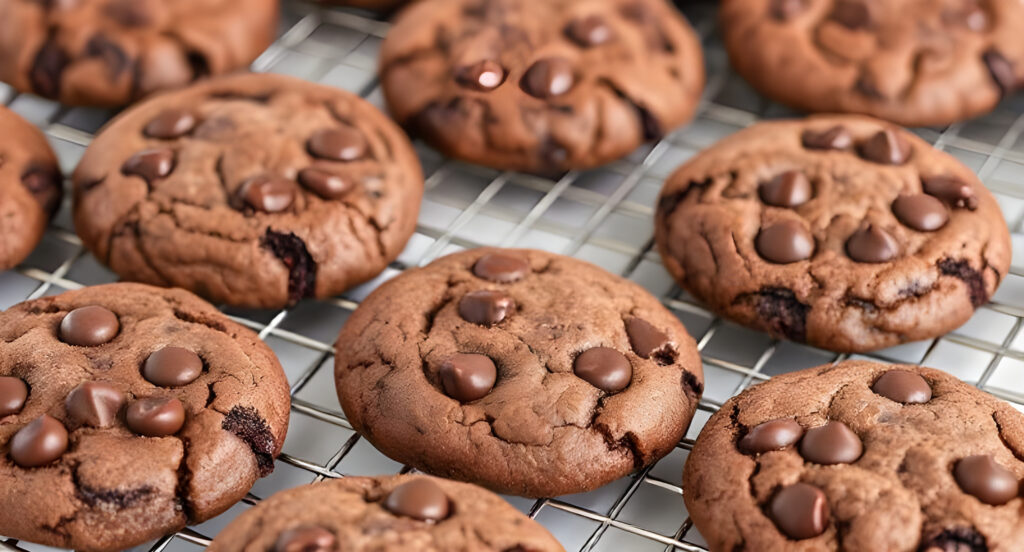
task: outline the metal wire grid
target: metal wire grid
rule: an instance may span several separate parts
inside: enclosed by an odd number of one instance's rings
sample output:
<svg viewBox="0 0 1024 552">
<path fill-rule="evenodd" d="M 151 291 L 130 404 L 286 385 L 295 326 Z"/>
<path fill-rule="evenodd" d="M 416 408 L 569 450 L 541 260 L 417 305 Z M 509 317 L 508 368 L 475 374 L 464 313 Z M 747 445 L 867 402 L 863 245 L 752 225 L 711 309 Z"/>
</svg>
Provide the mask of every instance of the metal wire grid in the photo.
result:
<svg viewBox="0 0 1024 552">
<path fill-rule="evenodd" d="M 702 424 L 730 396 L 775 374 L 841 360 L 846 356 L 775 340 L 716 318 L 672 284 L 652 246 L 652 207 L 663 178 L 689 156 L 721 137 L 764 118 L 791 114 L 760 98 L 728 70 L 724 52 L 714 36 L 714 4 L 689 4 L 684 9 L 705 43 L 709 84 L 695 122 L 668 138 L 598 170 L 568 173 L 556 181 L 446 161 L 417 143 L 425 169 L 427 193 L 416 234 L 401 257 L 375 281 L 328 301 L 305 302 L 292 309 L 274 312 L 224 309 L 229 316 L 258 332 L 280 357 L 291 384 L 293 407 L 289 437 L 275 473 L 257 484 L 244 501 L 216 519 L 137 548 L 141 550 L 193 550 L 204 545 L 237 514 L 278 490 L 328 478 L 409 471 L 378 453 L 351 429 L 334 397 L 332 342 L 347 316 L 376 285 L 407 267 L 421 265 L 454 250 L 485 245 L 537 247 L 586 259 L 644 285 L 674 311 L 697 339 L 705 367 L 707 389 L 688 434 L 670 455 L 652 467 L 590 493 L 543 500 L 506 499 L 550 529 L 569 550 L 707 550 L 686 514 L 679 484 L 682 465 Z M 968 324 L 944 338 L 891 348 L 870 356 L 877 360 L 921 363 L 944 369 L 1024 410 L 1024 266 L 1024 98 L 1008 100 L 991 116 L 941 129 L 920 129 L 921 136 L 970 165 L 997 195 L 1013 234 L 1016 264 L 991 303 L 981 308 Z M 376 52 L 389 25 L 357 11 L 329 10 L 293 2 L 285 6 L 280 38 L 254 65 L 254 70 L 286 73 L 355 91 L 380 106 L 380 94 L 374 75 Z M 66 202 L 37 251 L 16 270 L 0 273 L 0 306 L 117 279 L 82 248 L 72 228 Z M 71 109 L 31 96 L 19 95 L 0 84 L 0 100 L 44 129 L 58 153 L 65 171 L 69 173 L 94 134 L 112 113 L 89 109 Z M 0 537 L 0 550 L 50 550 L 42 546 Z"/>
</svg>

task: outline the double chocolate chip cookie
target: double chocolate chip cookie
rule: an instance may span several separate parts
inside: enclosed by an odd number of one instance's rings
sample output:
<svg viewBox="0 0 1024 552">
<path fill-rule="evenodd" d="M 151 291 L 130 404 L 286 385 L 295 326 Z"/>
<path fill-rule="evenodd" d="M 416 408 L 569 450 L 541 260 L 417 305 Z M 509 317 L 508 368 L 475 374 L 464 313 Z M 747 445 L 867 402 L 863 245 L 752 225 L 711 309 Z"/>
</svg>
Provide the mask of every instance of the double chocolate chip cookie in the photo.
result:
<svg viewBox="0 0 1024 552">
<path fill-rule="evenodd" d="M 74 214 L 76 229 L 93 254 L 127 280 L 187 288 L 211 300 L 238 306 L 272 308 L 293 304 L 304 297 L 329 297 L 375 276 L 395 259 L 414 230 L 423 190 L 422 172 L 411 145 L 400 129 L 369 103 L 348 92 L 279 75 L 247 74 L 216 79 L 158 97 L 130 109 L 105 128 L 87 150 L 73 177 L 75 195 Z"/>
<path fill-rule="evenodd" d="M 351 425 L 387 456 L 434 474 L 476 483 L 499 492 L 536 497 L 588 491 L 649 465 L 670 452 L 685 432 L 703 389 L 703 375 L 695 344 L 677 319 L 641 287 L 584 262 L 542 251 L 479 249 L 454 254 L 394 278 L 373 292 L 348 320 L 338 339 L 335 374 L 340 402 Z"/>
<path fill-rule="evenodd" d="M 12 268 L 26 258 L 39 242 L 50 219 L 59 206 L 62 195 L 62 176 L 55 156 L 45 137 L 38 129 L 4 106 L 0 106 L 0 211 L 0 271 Z"/>
<path fill-rule="evenodd" d="M 686 463 L 683 485 L 687 510 L 712 551 L 755 550 L 844 550 L 850 552 L 893 550 L 932 552 L 976 552 L 1024 550 L 1024 499 L 1020 498 L 1024 473 L 1024 416 L 1013 407 L 943 372 L 921 367 L 852 361 L 777 376 L 730 399 L 705 425 Z"/>
<path fill-rule="evenodd" d="M 346 477 L 288 490 L 275 495 L 240 516 L 217 536 L 208 549 L 212 552 L 314 552 L 413 551 L 432 552 L 455 551 L 504 552 L 515 551 L 560 552 L 564 549 L 541 525 L 517 511 L 499 497 L 479 487 L 422 475 L 400 475 L 377 477 Z"/>
<path fill-rule="evenodd" d="M 22 303 L 0 314 L 0 534 L 43 544 L 90 551 L 120 550 L 211 518 L 241 499 L 258 478 L 271 472 L 288 428 L 289 390 L 278 360 L 256 334 L 232 321 L 190 293 L 135 284 L 109 284 Z"/>
<path fill-rule="evenodd" d="M 67 104 L 113 106 L 124 105 L 156 91 L 183 86 L 198 78 L 230 72 L 246 67 L 272 42 L 276 31 L 279 5 L 278 0 L 0 0 L 0 80 L 10 84 L 20 91 L 38 94 Z"/>
<path fill-rule="evenodd" d="M 691 119 L 705 81 L 700 45 L 694 33 L 678 12 L 663 0 L 425 0 L 412 4 L 401 13 L 382 47 L 380 72 L 384 93 L 394 118 L 447 155 L 495 168 L 547 173 L 596 166 L 626 155 L 643 142 L 657 138 Z"/>
<path fill-rule="evenodd" d="M 942 125 L 987 113 L 1004 97 L 1024 85 L 1024 5 L 1018 0 L 722 0 L 721 27 L 733 67 L 756 88 L 773 99 L 802 110 L 817 112 L 848 112 L 868 114 L 909 126 Z"/>
<path fill-rule="evenodd" d="M 720 315 L 772 335 L 836 351 L 865 351 L 941 335 L 963 324 L 991 296 L 1009 268 L 1011 247 L 1008 229 L 995 199 L 968 168 L 910 133 L 868 117 L 838 116 L 761 123 L 732 135 L 695 157 L 669 178 L 661 192 L 656 215 L 656 237 L 666 268 L 685 288 Z"/>
</svg>

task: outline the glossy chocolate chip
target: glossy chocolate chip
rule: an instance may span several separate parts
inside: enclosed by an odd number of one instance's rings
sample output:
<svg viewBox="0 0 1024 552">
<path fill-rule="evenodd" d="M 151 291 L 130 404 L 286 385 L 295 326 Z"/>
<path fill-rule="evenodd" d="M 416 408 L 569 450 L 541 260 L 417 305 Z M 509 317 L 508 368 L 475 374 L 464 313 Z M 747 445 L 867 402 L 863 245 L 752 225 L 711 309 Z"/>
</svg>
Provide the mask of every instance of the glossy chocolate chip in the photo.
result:
<svg viewBox="0 0 1024 552">
<path fill-rule="evenodd" d="M 150 183 L 167 176 L 172 172 L 175 164 L 175 152 L 168 148 L 157 148 L 140 151 L 131 157 L 122 165 L 121 172 L 126 175 L 133 176 L 138 176 Z"/>
<path fill-rule="evenodd" d="M 428 522 L 438 522 L 447 518 L 450 512 L 450 505 L 448 497 L 440 487 L 432 481 L 426 478 L 416 478 L 393 489 L 384 502 L 384 507 L 394 514 Z"/>
<path fill-rule="evenodd" d="M 926 194 L 915 194 L 911 195 L 901 195 L 892 203 L 892 209 L 898 220 L 912 229 L 924 232 L 929 232 L 937 230 L 945 226 L 949 219 L 949 214 L 947 209 L 941 201 L 933 196 Z"/>
<path fill-rule="evenodd" d="M 857 30 L 869 28 L 872 23 L 870 11 L 864 0 L 838 0 L 828 18 L 851 30 Z"/>
<path fill-rule="evenodd" d="M 80 426 L 82 425 L 101 428 L 111 427 L 116 422 L 118 414 L 126 399 L 121 391 L 109 383 L 94 381 L 89 381 L 81 384 L 71 391 L 65 399 L 65 405 L 69 419 L 73 425 Z"/>
<path fill-rule="evenodd" d="M 174 139 L 187 135 L 196 127 L 197 119 L 191 112 L 184 110 L 171 108 L 162 111 L 148 123 L 144 128 L 144 134 L 149 137 L 159 139 Z"/>
<path fill-rule="evenodd" d="M 954 469 L 954 476 L 958 484 L 964 492 L 973 496 L 986 504 L 996 506 L 1005 504 L 1019 495 L 1019 481 L 1013 473 L 995 461 L 991 455 L 976 455 L 963 458 L 957 462 Z"/>
<path fill-rule="evenodd" d="M 166 387 L 175 387 L 187 385 L 199 377 L 203 370 L 203 361 L 196 353 L 186 348 L 170 346 L 161 349 L 150 354 L 143 365 L 142 374 L 146 380 L 156 385 Z"/>
<path fill-rule="evenodd" d="M 807 460 L 814 463 L 826 465 L 852 463 L 859 459 L 863 451 L 863 445 L 860 438 L 844 422 L 830 421 L 824 425 L 809 429 L 805 433 L 800 443 L 800 453 Z"/>
<path fill-rule="evenodd" d="M 459 68 L 456 72 L 456 82 L 462 86 L 470 89 L 483 92 L 493 90 L 502 84 L 506 77 L 506 72 L 500 64 L 492 60 L 482 60 L 470 65 Z"/>
<path fill-rule="evenodd" d="M 645 359 L 653 357 L 670 361 L 668 363 L 674 362 L 675 351 L 667 334 L 645 320 L 637 317 L 630 317 L 625 322 L 626 331 L 632 348 L 637 355 Z"/>
<path fill-rule="evenodd" d="M 976 3 L 968 3 L 968 5 L 958 12 L 956 17 L 961 24 L 968 29 L 974 32 L 983 32 L 989 25 L 989 17 L 984 8 Z"/>
<path fill-rule="evenodd" d="M 1015 90 L 1018 86 L 1017 78 L 1014 69 L 1013 64 L 1000 52 L 994 49 L 990 49 L 983 53 L 982 59 L 987 68 L 993 80 L 999 89 L 1002 95 L 1006 95 Z"/>
<path fill-rule="evenodd" d="M 303 186 L 316 194 L 323 199 L 331 200 L 338 199 L 344 196 L 354 189 L 355 184 L 351 178 L 334 173 L 320 168 L 311 167 L 302 170 L 299 174 L 298 179 Z"/>
<path fill-rule="evenodd" d="M 801 138 L 802 145 L 807 149 L 818 150 L 838 150 L 843 151 L 848 150 L 853 147 L 853 136 L 845 127 L 837 125 L 821 131 L 811 130 L 806 130 L 802 133 Z"/>
<path fill-rule="evenodd" d="M 936 197 L 948 203 L 956 208 L 966 208 L 974 211 L 978 205 L 978 200 L 971 185 L 952 176 L 935 176 L 922 179 L 922 185 L 925 193 Z"/>
<path fill-rule="evenodd" d="M 585 48 L 598 46 L 609 42 L 613 36 L 613 31 L 602 16 L 595 14 L 591 14 L 586 16 L 574 19 L 565 27 L 565 34 L 578 45 Z"/>
<path fill-rule="evenodd" d="M 785 449 L 797 442 L 804 433 L 803 427 L 793 419 L 778 419 L 759 424 L 750 429 L 739 441 L 738 446 L 741 451 L 748 454 L 757 454 Z"/>
<path fill-rule="evenodd" d="M 878 132 L 860 145 L 859 150 L 861 156 L 867 160 L 880 164 L 893 165 L 901 165 L 907 162 L 912 153 L 912 147 L 909 141 L 901 135 L 901 131 L 892 128 L 888 128 Z"/>
<path fill-rule="evenodd" d="M 314 156 L 324 159 L 339 161 L 355 161 L 365 156 L 368 147 L 367 142 L 363 134 L 353 127 L 347 125 L 318 131 L 308 140 L 308 149 Z"/>
<path fill-rule="evenodd" d="M 805 0 L 772 0 L 769 8 L 771 17 L 779 21 L 787 21 L 796 17 L 806 9 Z"/>
<path fill-rule="evenodd" d="M 8 376 L 0 376 L 0 417 L 16 414 L 20 412 L 24 406 L 28 396 L 28 387 L 24 381 L 18 377 Z"/>
<path fill-rule="evenodd" d="M 811 198 L 813 191 L 809 180 L 801 171 L 791 170 L 782 173 L 759 185 L 759 194 L 763 202 L 770 205 L 781 207 L 794 207 L 804 204 Z"/>
<path fill-rule="evenodd" d="M 312 526 L 307 526 L 287 530 L 280 534 L 273 548 L 274 552 L 333 552 L 338 550 L 336 537 L 328 530 L 322 527 Z"/>
<path fill-rule="evenodd" d="M 785 220 L 769 225 L 761 230 L 756 239 L 756 248 L 760 255 L 768 261 L 777 264 L 786 264 L 803 260 L 810 258 L 814 251 L 815 242 L 813 237 L 801 222 L 793 220 Z"/>
<path fill-rule="evenodd" d="M 120 327 L 117 315 L 105 307 L 93 305 L 73 309 L 63 319 L 59 328 L 59 337 L 62 341 L 71 345 L 82 346 L 97 346 L 109 342 L 118 334 Z"/>
<path fill-rule="evenodd" d="M 846 242 L 846 252 L 855 261 L 867 263 L 879 263 L 886 262 L 896 257 L 899 253 L 899 245 L 890 233 L 875 225 L 868 224 L 854 232 Z"/>
<path fill-rule="evenodd" d="M 248 179 L 239 187 L 238 194 L 246 205 L 255 210 L 267 213 L 278 213 L 286 210 L 294 203 L 296 192 L 295 182 L 279 176 L 267 174 L 262 174 Z"/>
<path fill-rule="evenodd" d="M 557 57 L 552 57 L 538 60 L 527 70 L 522 79 L 521 84 L 522 89 L 531 96 L 542 99 L 547 99 L 561 96 L 569 92 L 575 84 L 575 77 L 572 63 L 565 58 Z"/>
<path fill-rule="evenodd" d="M 501 291 L 491 290 L 478 290 L 467 293 L 460 301 L 458 308 L 460 316 L 468 322 L 485 326 L 491 326 L 504 320 L 515 308 L 515 302 L 511 297 Z"/>
<path fill-rule="evenodd" d="M 623 390 L 630 384 L 632 377 L 632 367 L 627 358 L 617 350 L 607 347 L 595 347 L 583 352 L 574 361 L 574 373 L 580 378 L 601 390 L 609 393 L 613 393 Z"/>
<path fill-rule="evenodd" d="M 532 270 L 527 260 L 519 256 L 505 253 L 489 253 L 479 258 L 473 267 L 473 272 L 476 276 L 486 280 L 501 283 L 511 283 L 521 279 Z"/>
<path fill-rule="evenodd" d="M 493 387 L 497 378 L 497 370 L 495 365 L 489 357 L 480 354 L 460 353 L 453 356 L 444 362 L 439 370 L 439 374 L 445 394 L 461 402 L 471 402 L 479 399 L 487 395 Z"/>
<path fill-rule="evenodd" d="M 909 371 L 894 369 L 885 373 L 877 379 L 872 387 L 873 392 L 896 402 L 907 404 L 921 404 L 926 403 L 932 398 L 932 390 L 927 381 L 920 375 Z"/>
<path fill-rule="evenodd" d="M 184 406 L 179 399 L 171 397 L 151 397 L 139 399 L 129 405 L 126 411 L 126 422 L 129 428 L 137 434 L 152 437 L 158 437 L 172 435 L 176 433 L 183 427 L 185 420 Z"/>
<path fill-rule="evenodd" d="M 68 447 L 68 432 L 62 423 L 53 417 L 44 414 L 31 422 L 16 433 L 10 441 L 10 455 L 16 465 L 26 468 L 37 467 L 47 465 L 61 457 Z"/>
<path fill-rule="evenodd" d="M 769 508 L 769 514 L 772 520 L 781 532 L 791 539 L 798 540 L 812 538 L 822 534 L 827 527 L 829 519 L 829 509 L 827 499 L 823 491 L 817 487 L 804 483 L 795 483 L 779 490 L 772 499 Z"/>
</svg>

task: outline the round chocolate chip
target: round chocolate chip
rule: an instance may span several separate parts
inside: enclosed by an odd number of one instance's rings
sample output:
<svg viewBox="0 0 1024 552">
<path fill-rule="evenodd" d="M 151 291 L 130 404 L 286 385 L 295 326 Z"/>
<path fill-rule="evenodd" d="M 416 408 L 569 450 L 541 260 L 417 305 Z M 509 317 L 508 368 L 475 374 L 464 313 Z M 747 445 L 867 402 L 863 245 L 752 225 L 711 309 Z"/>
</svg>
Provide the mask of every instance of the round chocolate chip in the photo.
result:
<svg viewBox="0 0 1024 552">
<path fill-rule="evenodd" d="M 763 202 L 770 205 L 781 207 L 794 207 L 804 204 L 811 198 L 813 191 L 809 179 L 800 171 L 791 170 L 782 173 L 759 185 L 759 194 Z"/>
<path fill-rule="evenodd" d="M 613 31 L 601 15 L 592 14 L 572 20 L 566 27 L 565 30 L 566 35 L 578 45 L 585 48 L 593 47 L 601 45 L 611 40 L 613 36 Z"/>
<path fill-rule="evenodd" d="M 854 463 L 863 454 L 863 445 L 859 437 L 844 422 L 830 421 L 824 425 L 814 428 L 808 429 L 801 440 L 799 448 L 801 456 L 813 463 L 826 465 Z"/>
<path fill-rule="evenodd" d="M 922 185 L 925 193 L 936 197 L 948 203 L 957 208 L 966 208 L 974 211 L 978 205 L 978 200 L 971 185 L 951 176 L 936 176 L 922 178 Z"/>
<path fill-rule="evenodd" d="M 125 396 L 121 391 L 109 383 L 94 381 L 89 381 L 81 384 L 71 391 L 65 400 L 66 409 L 71 422 L 75 425 L 82 425 L 101 428 L 111 427 L 116 421 L 118 414 L 125 401 Z"/>
<path fill-rule="evenodd" d="M 0 376 L 0 417 L 16 414 L 20 412 L 26 403 L 28 395 L 28 387 L 24 381 L 18 377 L 8 376 Z"/>
<path fill-rule="evenodd" d="M 144 128 L 144 134 L 149 137 L 159 139 L 174 139 L 187 135 L 196 127 L 197 121 L 196 117 L 191 113 L 184 110 L 171 108 L 163 111 L 150 121 Z"/>
<path fill-rule="evenodd" d="M 431 480 L 420 477 L 398 486 L 391 491 L 384 503 L 385 508 L 396 515 L 408 517 L 422 521 L 439 522 L 447 518 L 450 512 L 450 504 L 448 498 L 440 487 Z"/>
<path fill-rule="evenodd" d="M 368 146 L 365 138 L 361 132 L 348 125 L 317 131 L 308 141 L 308 149 L 314 156 L 325 159 L 339 161 L 354 161 L 360 159 L 366 154 Z"/>
<path fill-rule="evenodd" d="M 522 89 L 531 96 L 542 99 L 548 99 L 564 95 L 570 91 L 576 82 L 572 64 L 569 60 L 559 57 L 552 57 L 537 61 L 527 70 L 522 79 L 521 84 Z"/>
<path fill-rule="evenodd" d="M 869 8 L 863 0 L 839 0 L 835 5 L 829 17 L 830 19 L 851 30 L 855 30 L 864 29 L 870 27 L 872 23 Z"/>
<path fill-rule="evenodd" d="M 887 231 L 873 224 L 869 224 L 855 231 L 846 242 L 846 252 L 855 261 L 867 263 L 879 263 L 886 262 L 896 257 L 899 253 L 899 246 L 895 239 Z"/>
<path fill-rule="evenodd" d="M 770 517 L 781 532 L 791 539 L 798 540 L 816 537 L 824 532 L 827 526 L 829 518 L 829 508 L 826 496 L 822 490 L 814 486 L 804 483 L 795 483 L 779 490 L 771 500 L 769 511 Z"/>
<path fill-rule="evenodd" d="M 294 203 L 296 188 L 294 182 L 279 176 L 264 174 L 250 178 L 243 183 L 238 192 L 244 203 L 253 209 L 268 213 L 277 213 L 287 209 Z"/>
<path fill-rule="evenodd" d="M 927 403 L 932 397 L 931 387 L 923 377 L 915 373 L 904 370 L 890 370 L 877 379 L 872 388 L 873 392 L 896 402 L 907 404 L 920 404 Z"/>
<path fill-rule="evenodd" d="M 663 332 L 645 320 L 632 316 L 625 321 L 626 330 L 631 346 L 638 356 L 646 359 L 653 356 L 660 360 L 669 360 L 666 364 L 674 362 L 676 353 L 668 336 Z"/>
<path fill-rule="evenodd" d="M 460 301 L 458 307 L 460 316 L 465 320 L 472 323 L 486 326 L 490 326 L 500 323 L 515 309 L 515 302 L 511 297 L 501 291 L 489 290 L 478 290 L 467 293 Z"/>
<path fill-rule="evenodd" d="M 140 151 L 131 157 L 122 165 L 121 172 L 126 175 L 138 176 L 151 183 L 170 174 L 174 168 L 175 160 L 175 152 L 167 147 Z"/>
<path fill-rule="evenodd" d="M 44 414 L 31 422 L 16 433 L 10 441 L 10 455 L 16 465 L 26 468 L 43 466 L 52 462 L 61 457 L 68 447 L 68 432 L 61 422 L 50 416 Z"/>
<path fill-rule="evenodd" d="M 142 375 L 148 381 L 156 385 L 166 387 L 175 387 L 187 385 L 199 377 L 203 369 L 203 363 L 199 355 L 188 349 L 173 346 L 163 348 L 150 354 L 142 367 Z"/>
<path fill-rule="evenodd" d="M 506 77 L 506 73 L 500 64 L 492 60 L 482 60 L 472 64 L 461 68 L 456 71 L 455 78 L 457 83 L 466 88 L 483 92 L 493 90 L 502 84 Z"/>
<path fill-rule="evenodd" d="M 740 440 L 738 444 L 740 451 L 749 454 L 757 454 L 784 449 L 796 443 L 804 433 L 803 427 L 793 419 L 778 419 L 759 424 L 750 429 Z"/>
<path fill-rule="evenodd" d="M 632 367 L 627 358 L 617 350 L 607 347 L 595 347 L 581 353 L 574 362 L 574 373 L 579 377 L 594 386 L 608 393 L 613 393 L 623 390 L 630 384 L 632 377 Z"/>
<path fill-rule="evenodd" d="M 809 259 L 813 253 L 815 244 L 814 238 L 801 222 L 793 220 L 785 220 L 769 225 L 761 230 L 756 239 L 756 249 L 761 256 L 770 262 L 778 264 L 785 264 Z"/>
<path fill-rule="evenodd" d="M 59 328 L 59 337 L 62 341 L 71 345 L 82 346 L 97 346 L 109 342 L 118 334 L 120 327 L 117 316 L 107 308 L 95 305 L 91 305 L 72 310 L 63 319 Z"/>
<path fill-rule="evenodd" d="M 891 165 L 902 165 L 911 157 L 912 149 L 910 142 L 903 137 L 898 129 L 887 128 L 878 132 L 869 139 L 861 144 L 859 150 L 862 157 L 875 163 Z"/>
<path fill-rule="evenodd" d="M 802 144 L 806 149 L 819 150 L 849 150 L 853 145 L 853 136 L 845 127 L 839 126 L 835 126 L 821 131 L 807 130 L 802 133 L 801 138 Z"/>
<path fill-rule="evenodd" d="M 184 424 L 185 418 L 184 406 L 178 398 L 168 397 L 151 397 L 139 399 L 129 405 L 126 411 L 126 422 L 130 430 L 140 435 L 152 437 L 158 437 L 172 435 L 178 432 Z"/>
<path fill-rule="evenodd" d="M 1019 482 L 1016 476 L 1010 471 L 996 462 L 992 455 L 974 455 L 962 459 L 957 462 L 954 469 L 954 476 L 958 484 L 964 492 L 973 496 L 986 504 L 996 506 L 1005 504 L 1019 495 Z"/>
<path fill-rule="evenodd" d="M 949 219 L 949 214 L 944 204 L 938 199 L 930 195 L 921 194 L 901 195 L 893 202 L 892 208 L 895 215 L 903 224 L 918 231 L 927 232 L 935 231 L 945 226 Z"/>
<path fill-rule="evenodd" d="M 287 530 L 280 534 L 274 545 L 274 552 L 333 552 L 338 549 L 336 536 L 324 527 L 306 526 Z"/>
<path fill-rule="evenodd" d="M 351 178 L 334 173 L 320 168 L 311 167 L 301 170 L 298 177 L 299 182 L 305 187 L 324 199 L 332 200 L 341 198 L 350 192 L 356 186 Z"/>
<path fill-rule="evenodd" d="M 503 253 L 489 253 L 479 258 L 473 268 L 473 273 L 480 278 L 500 283 L 511 283 L 522 279 L 531 269 L 529 263 L 524 259 L 515 255 Z"/>
<path fill-rule="evenodd" d="M 494 386 L 497 376 L 497 371 L 494 363 L 489 357 L 479 354 L 467 354 L 461 353 L 453 356 L 444 362 L 438 372 L 446 395 L 461 402 L 471 402 L 486 396 Z"/>
</svg>

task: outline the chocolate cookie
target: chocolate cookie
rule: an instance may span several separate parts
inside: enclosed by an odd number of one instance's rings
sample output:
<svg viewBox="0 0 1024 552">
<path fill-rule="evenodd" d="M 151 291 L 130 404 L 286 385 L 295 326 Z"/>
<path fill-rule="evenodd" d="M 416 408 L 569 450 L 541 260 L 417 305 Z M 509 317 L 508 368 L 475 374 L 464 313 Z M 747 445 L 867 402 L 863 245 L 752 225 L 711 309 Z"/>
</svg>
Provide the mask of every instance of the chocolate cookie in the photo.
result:
<svg viewBox="0 0 1024 552">
<path fill-rule="evenodd" d="M 40 131 L 8 108 L 0 105 L 0 129 L 4 129 L 0 137 L 0 235 L 4 236 L 0 242 L 0 271 L 12 268 L 26 258 L 39 242 L 50 219 L 59 206 L 62 195 L 62 176 L 55 156 L 46 139 Z"/>
<path fill-rule="evenodd" d="M 837 116 L 761 123 L 730 136 L 692 159 L 668 179 L 661 193 L 656 214 L 656 238 L 666 267 L 681 285 L 722 316 L 780 337 L 836 351 L 865 351 L 941 335 L 963 324 L 991 296 L 1009 268 L 1011 247 L 1008 229 L 994 198 L 967 167 L 908 132 L 867 117 Z"/>
<path fill-rule="evenodd" d="M 375 290 L 350 317 L 338 338 L 335 374 L 342 407 L 353 427 L 386 455 L 431 473 L 479 484 L 499 492 L 529 496 L 553 496 L 590 490 L 651 464 L 672 450 L 685 432 L 703 389 L 702 367 L 694 343 L 678 320 L 643 288 L 582 261 L 540 251 L 480 249 L 450 255 L 423 268 L 407 271 Z"/>
<path fill-rule="evenodd" d="M 700 45 L 694 33 L 679 13 L 663 0 L 423 0 L 403 10 L 382 46 L 380 71 L 384 94 L 395 118 L 449 156 L 497 168 L 547 173 L 599 165 L 626 155 L 646 140 L 655 140 L 691 118 L 704 85 L 704 73 Z"/>
<path fill-rule="evenodd" d="M 283 371 L 273 353 L 253 332 L 237 324 L 188 292 L 124 283 L 93 287 L 22 303 L 0 315 L 0 534 L 43 544 L 90 551 L 120 550 L 211 518 L 244 497 L 256 479 L 271 472 L 288 428 L 289 392 Z"/>
<path fill-rule="evenodd" d="M 305 297 L 329 297 L 375 276 L 397 257 L 414 229 L 424 186 L 419 162 L 403 132 L 369 103 L 347 92 L 278 75 L 248 74 L 220 78 L 156 98 L 130 109 L 107 126 L 91 144 L 74 174 L 76 229 L 91 252 L 125 279 L 189 289 L 214 301 L 240 306 L 274 308 L 292 304 Z"/>
<path fill-rule="evenodd" d="M 847 112 L 868 114 L 909 126 L 942 125 L 987 113 L 1004 97 L 1024 85 L 1024 5 L 1018 0 L 722 0 L 721 21 L 723 36 L 733 67 L 757 89 L 772 99 L 799 109 L 814 112 Z"/>
<path fill-rule="evenodd" d="M 506 552 L 511 551 L 560 552 L 564 549 L 541 525 L 517 511 L 499 497 L 479 487 L 422 475 L 399 475 L 378 477 L 349 477 L 321 482 L 278 493 L 240 516 L 218 535 L 208 549 L 212 552 L 244 552 L 417 551 L 429 552 L 454 551 Z"/>
<path fill-rule="evenodd" d="M 67 104 L 113 106 L 124 105 L 156 91 L 179 87 L 201 77 L 226 73 L 246 67 L 272 42 L 277 29 L 278 0 L 0 0 L 0 80 L 10 84 L 20 91 L 38 94 Z"/>
<path fill-rule="evenodd" d="M 1024 416 L 1013 407 L 943 372 L 922 367 L 851 361 L 777 376 L 730 399 L 705 425 L 686 463 L 682 489 L 688 513 L 712 551 L 761 550 L 972 552 L 1021 550 L 1024 546 L 1024 500 L 1020 495 L 1024 473 Z"/>
</svg>

